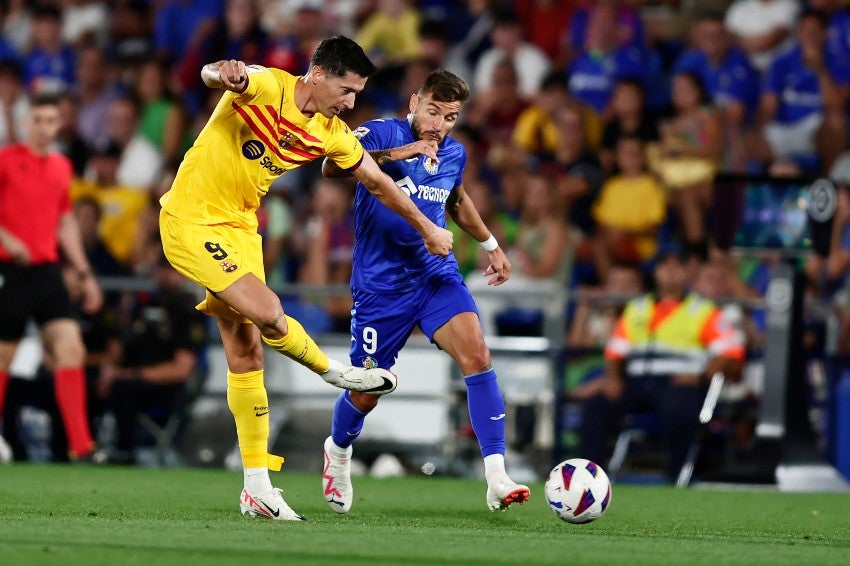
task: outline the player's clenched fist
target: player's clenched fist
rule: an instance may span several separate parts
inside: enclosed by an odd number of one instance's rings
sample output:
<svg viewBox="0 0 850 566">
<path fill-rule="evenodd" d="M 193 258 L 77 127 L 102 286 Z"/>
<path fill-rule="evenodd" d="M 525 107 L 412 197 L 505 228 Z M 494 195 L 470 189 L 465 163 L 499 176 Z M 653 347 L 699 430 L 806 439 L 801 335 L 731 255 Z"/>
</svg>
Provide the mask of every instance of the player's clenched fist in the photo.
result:
<svg viewBox="0 0 850 566">
<path fill-rule="evenodd" d="M 441 228 L 435 226 L 433 230 L 423 237 L 426 249 L 431 255 L 438 255 L 445 258 L 451 251 L 453 246 L 453 234 L 448 230 Z"/>
<path fill-rule="evenodd" d="M 226 88 L 233 89 L 242 89 L 247 79 L 247 74 L 245 68 L 245 62 L 231 59 L 222 62 L 219 68 L 219 73 L 222 83 Z"/>
</svg>

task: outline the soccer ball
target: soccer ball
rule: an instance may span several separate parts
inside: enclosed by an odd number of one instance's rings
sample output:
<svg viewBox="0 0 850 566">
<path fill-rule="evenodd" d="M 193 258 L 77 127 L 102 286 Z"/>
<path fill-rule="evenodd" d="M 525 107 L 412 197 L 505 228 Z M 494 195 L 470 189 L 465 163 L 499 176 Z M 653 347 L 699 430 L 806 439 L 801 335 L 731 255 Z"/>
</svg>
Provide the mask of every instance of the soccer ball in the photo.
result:
<svg viewBox="0 0 850 566">
<path fill-rule="evenodd" d="M 587 523 L 599 518 L 610 504 L 612 495 L 611 484 L 604 470 L 594 462 L 580 458 L 573 458 L 560 463 L 553 468 L 545 483 L 545 493 L 548 504 L 557 517 L 567 522 L 577 524 Z"/>
</svg>

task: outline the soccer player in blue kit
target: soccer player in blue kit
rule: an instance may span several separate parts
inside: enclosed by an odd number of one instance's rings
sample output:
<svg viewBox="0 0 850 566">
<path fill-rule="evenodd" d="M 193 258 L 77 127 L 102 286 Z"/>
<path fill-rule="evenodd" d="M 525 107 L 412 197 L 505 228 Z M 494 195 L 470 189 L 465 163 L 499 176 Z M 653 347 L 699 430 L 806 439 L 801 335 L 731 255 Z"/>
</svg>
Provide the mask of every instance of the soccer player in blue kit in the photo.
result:
<svg viewBox="0 0 850 566">
<path fill-rule="evenodd" d="M 462 278 L 453 253 L 442 259 L 428 254 L 418 233 L 358 183 L 354 204 L 356 236 L 351 284 L 353 297 L 351 362 L 356 366 L 391 368 L 416 324 L 426 336 L 459 364 L 466 381 L 470 417 L 483 457 L 487 482 L 486 503 L 491 510 L 505 509 L 513 503 L 524 503 L 530 496 L 529 488 L 511 481 L 505 470 L 505 407 L 485 342 L 475 303 Z M 483 274 L 491 285 L 500 285 L 509 279 L 511 265 L 463 189 L 462 175 L 466 160 L 464 146 L 448 136 L 470 94 L 466 82 L 448 71 L 437 70 L 429 74 L 420 90 L 411 96 L 408 119 L 371 120 L 354 130 L 364 148 L 433 223 L 445 228 L 447 210 L 462 229 L 477 239 L 487 252 L 490 265 Z M 324 443 L 323 489 L 326 501 L 336 513 L 348 513 L 354 500 L 350 469 L 352 444 L 359 435 L 367 414 L 378 404 L 378 395 L 345 391 L 335 403 L 331 433 Z M 326 158 L 322 173 L 331 178 L 349 174 Z"/>
</svg>

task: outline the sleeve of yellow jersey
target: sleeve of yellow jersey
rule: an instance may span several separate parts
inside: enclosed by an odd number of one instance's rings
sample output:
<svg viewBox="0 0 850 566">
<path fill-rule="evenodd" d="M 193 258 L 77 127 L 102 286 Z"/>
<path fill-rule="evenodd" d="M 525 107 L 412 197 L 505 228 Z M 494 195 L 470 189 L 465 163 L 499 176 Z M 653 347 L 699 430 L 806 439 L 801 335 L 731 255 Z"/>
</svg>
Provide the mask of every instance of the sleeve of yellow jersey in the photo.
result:
<svg viewBox="0 0 850 566">
<path fill-rule="evenodd" d="M 329 136 L 325 148 L 326 156 L 336 163 L 341 169 L 352 169 L 357 167 L 360 163 L 363 157 L 364 150 L 358 139 L 354 136 L 350 129 L 346 124 L 336 117 L 331 119 Z"/>
<path fill-rule="evenodd" d="M 238 93 L 239 98 L 245 102 L 249 102 L 264 92 L 270 92 L 279 91 L 281 87 L 274 75 L 268 68 L 260 65 L 247 65 L 245 68 L 247 73 L 248 83 L 242 93 Z"/>
</svg>

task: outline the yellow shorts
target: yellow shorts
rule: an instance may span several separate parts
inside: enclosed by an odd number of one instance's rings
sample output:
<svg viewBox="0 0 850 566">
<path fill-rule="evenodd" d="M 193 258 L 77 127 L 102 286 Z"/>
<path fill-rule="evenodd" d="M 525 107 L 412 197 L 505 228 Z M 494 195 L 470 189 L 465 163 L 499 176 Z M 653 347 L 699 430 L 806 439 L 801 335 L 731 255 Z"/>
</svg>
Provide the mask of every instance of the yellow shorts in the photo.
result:
<svg viewBox="0 0 850 566">
<path fill-rule="evenodd" d="M 206 299 L 195 308 L 209 315 L 218 316 L 241 322 L 251 322 L 211 294 L 223 291 L 244 275 L 251 273 L 265 283 L 261 237 L 257 232 L 226 225 L 200 225 L 181 220 L 162 210 L 160 214 L 160 230 L 164 254 L 172 266 L 185 277 L 206 289 Z"/>
</svg>

